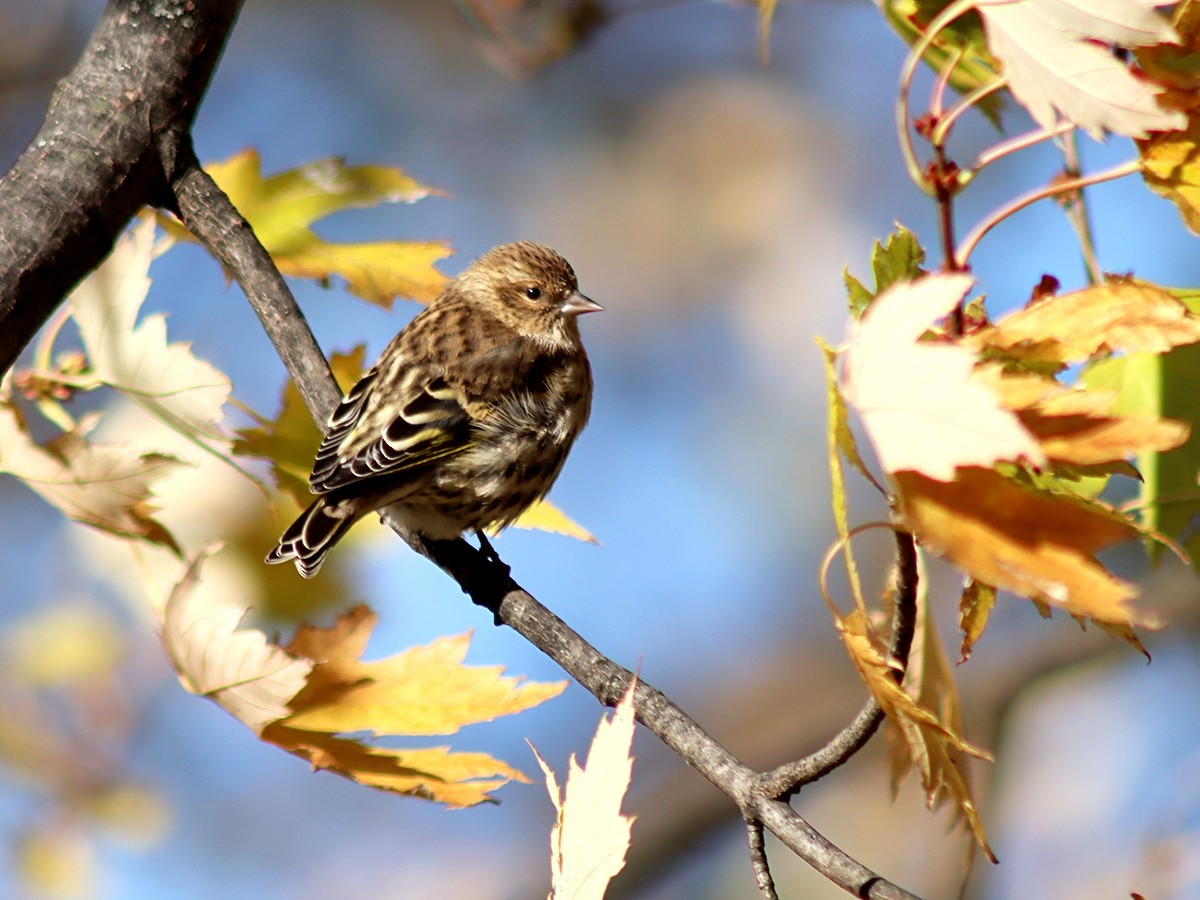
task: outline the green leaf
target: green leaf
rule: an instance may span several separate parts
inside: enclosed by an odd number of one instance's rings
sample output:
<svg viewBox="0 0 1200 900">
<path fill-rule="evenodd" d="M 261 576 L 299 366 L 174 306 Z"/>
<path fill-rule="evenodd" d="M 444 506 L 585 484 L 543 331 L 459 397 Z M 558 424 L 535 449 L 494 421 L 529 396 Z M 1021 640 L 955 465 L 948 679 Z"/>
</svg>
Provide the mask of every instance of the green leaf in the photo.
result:
<svg viewBox="0 0 1200 900">
<path fill-rule="evenodd" d="M 876 241 L 872 249 L 871 264 L 874 281 L 874 290 L 868 290 L 862 282 L 850 273 L 848 267 L 843 274 L 848 294 L 851 315 L 857 319 L 866 311 L 879 293 L 895 283 L 913 280 L 926 272 L 921 266 L 926 257 L 925 251 L 914 234 L 903 226 L 896 223 L 896 229 L 884 242 Z"/>
<path fill-rule="evenodd" d="M 1200 488 L 1197 484 L 1197 472 L 1200 465 L 1200 394 L 1195 387 L 1200 381 L 1200 345 L 1194 344 L 1175 348 L 1166 354 L 1139 353 L 1105 359 L 1089 366 L 1082 374 L 1083 383 L 1091 390 L 1111 390 L 1119 396 L 1114 412 L 1125 415 L 1143 413 L 1183 420 L 1192 425 L 1192 433 L 1187 442 L 1171 452 L 1140 454 L 1136 461 L 1143 478 L 1139 500 L 1142 506 L 1142 522 L 1145 528 L 1158 531 L 1180 542 L 1200 572 L 1200 530 L 1194 523 L 1200 515 Z M 1150 543 L 1150 553 L 1154 559 L 1162 551 L 1158 544 Z"/>
</svg>

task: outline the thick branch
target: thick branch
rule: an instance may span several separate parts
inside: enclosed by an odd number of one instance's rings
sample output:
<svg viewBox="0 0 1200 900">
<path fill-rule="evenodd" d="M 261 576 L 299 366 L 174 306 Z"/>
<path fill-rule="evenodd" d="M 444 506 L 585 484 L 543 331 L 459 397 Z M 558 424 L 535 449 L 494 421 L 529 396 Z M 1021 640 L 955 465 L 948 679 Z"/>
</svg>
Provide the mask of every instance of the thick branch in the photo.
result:
<svg viewBox="0 0 1200 900">
<path fill-rule="evenodd" d="M 134 214 L 145 205 L 161 203 L 167 195 L 155 138 L 164 131 L 189 129 L 242 0 L 156 0 L 152 3 L 132 0 L 110 0 L 79 63 L 57 87 L 40 133 L 0 183 L 0 373 L 6 372 L 67 293 L 110 252 L 114 241 Z"/>
</svg>

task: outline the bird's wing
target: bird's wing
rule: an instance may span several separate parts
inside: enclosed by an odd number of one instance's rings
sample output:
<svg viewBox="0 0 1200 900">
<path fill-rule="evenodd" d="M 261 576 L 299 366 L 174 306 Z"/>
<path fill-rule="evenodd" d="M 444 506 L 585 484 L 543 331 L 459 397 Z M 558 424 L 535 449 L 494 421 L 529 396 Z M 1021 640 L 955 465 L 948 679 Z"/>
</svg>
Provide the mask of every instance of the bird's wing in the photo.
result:
<svg viewBox="0 0 1200 900">
<path fill-rule="evenodd" d="M 315 493 L 325 493 L 348 484 L 412 469 L 465 450 L 469 445 L 469 419 L 463 394 L 438 375 L 422 382 L 406 381 L 392 398 L 380 398 L 372 402 L 372 390 L 380 376 L 376 369 L 365 375 L 345 397 L 331 418 L 326 435 L 317 453 L 310 479 L 310 488 Z"/>
</svg>

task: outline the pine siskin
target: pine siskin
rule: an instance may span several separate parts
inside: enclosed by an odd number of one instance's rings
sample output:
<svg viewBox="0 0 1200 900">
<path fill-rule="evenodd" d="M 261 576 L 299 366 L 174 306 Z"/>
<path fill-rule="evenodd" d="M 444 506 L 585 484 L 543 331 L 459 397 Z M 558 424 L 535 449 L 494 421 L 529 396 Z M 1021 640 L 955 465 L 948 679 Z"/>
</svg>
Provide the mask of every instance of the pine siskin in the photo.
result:
<svg viewBox="0 0 1200 900">
<path fill-rule="evenodd" d="M 489 552 L 481 528 L 504 528 L 549 490 L 590 413 L 592 374 L 578 331 L 577 316 L 603 308 L 579 293 L 574 269 L 557 252 L 532 242 L 518 242 L 495 247 L 448 284 L 443 293 L 394 337 L 377 362 L 346 396 L 331 416 L 310 477 L 310 489 L 319 496 L 291 525 L 265 560 L 272 565 L 293 559 L 302 577 L 314 576 L 332 547 L 360 517 L 385 507 L 405 527 L 431 539 L 448 539 L 475 529 Z"/>
</svg>

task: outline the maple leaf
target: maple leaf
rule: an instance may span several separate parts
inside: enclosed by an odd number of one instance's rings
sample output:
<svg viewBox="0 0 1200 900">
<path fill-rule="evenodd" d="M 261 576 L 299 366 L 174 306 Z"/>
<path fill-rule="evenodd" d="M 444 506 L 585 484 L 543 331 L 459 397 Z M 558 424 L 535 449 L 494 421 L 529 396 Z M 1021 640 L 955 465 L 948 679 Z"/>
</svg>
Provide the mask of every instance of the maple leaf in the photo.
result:
<svg viewBox="0 0 1200 900">
<path fill-rule="evenodd" d="M 900 756 L 893 756 L 893 778 L 897 779 L 909 766 L 918 767 L 928 804 L 932 808 L 948 796 L 953 799 L 983 851 L 994 862 L 995 858 L 988 846 L 960 761 L 962 753 L 991 761 L 990 755 L 966 741 L 957 732 L 957 707 L 941 700 L 947 696 L 945 664 L 941 663 L 942 676 L 932 674 L 938 665 L 931 652 L 924 665 L 931 671 L 923 692 L 927 703 L 934 699 L 943 709 L 943 717 L 918 702 L 896 680 L 893 665 L 883 644 L 870 628 L 866 614 L 856 609 L 843 618 L 835 612 L 835 625 L 859 673 L 900 737 L 902 748 Z M 917 659 L 925 651 L 917 647 Z M 931 640 L 937 638 L 927 630 Z"/>
<path fill-rule="evenodd" d="M 528 780 L 518 771 L 484 753 L 458 753 L 444 747 L 414 749 L 375 746 L 342 733 L 395 734 L 448 734 L 465 725 L 524 710 L 560 693 L 566 684 L 520 684 L 518 679 L 502 677 L 500 667 L 466 667 L 461 664 L 468 637 L 447 638 L 370 663 L 360 659 L 376 619 L 366 607 L 352 608 L 327 629 L 304 626 L 286 648 L 278 645 L 259 630 L 241 625 L 247 610 L 237 605 L 193 598 L 204 553 L 193 562 L 168 599 L 162 614 L 162 635 L 170 658 L 186 689 L 214 700 L 266 741 L 308 761 L 315 769 L 327 769 L 360 784 L 459 807 L 492 801 L 489 792 L 512 780 Z"/>
<path fill-rule="evenodd" d="M 222 162 L 207 164 L 207 170 L 248 222 L 283 274 L 326 281 L 336 275 L 346 280 L 350 293 L 388 309 L 398 295 L 428 303 L 438 296 L 446 280 L 433 264 L 453 252 L 444 243 L 397 241 L 337 244 L 320 239 L 309 227 L 316 220 L 346 208 L 374 206 L 382 202 L 414 202 L 437 192 L 413 179 L 398 169 L 375 166 L 347 166 L 341 159 L 327 159 L 263 178 L 258 153 L 248 149 Z M 164 222 L 164 227 L 182 239 L 194 239 L 177 222 Z"/>
<path fill-rule="evenodd" d="M 1193 233 L 1200 234 L 1200 118 L 1192 115 L 1185 129 L 1154 135 L 1150 140 L 1138 143 L 1143 177 L 1150 188 L 1174 204 L 1185 224 Z"/>
<path fill-rule="evenodd" d="M 269 460 L 277 488 L 293 498 L 301 509 L 314 499 L 307 481 L 315 452 L 321 441 L 322 433 L 309 413 L 293 380 L 289 378 L 283 389 L 279 411 L 273 420 L 257 417 L 258 426 L 239 430 L 232 446 L 233 454 Z M 330 366 L 343 393 L 347 391 L 361 378 L 366 345 L 360 344 L 348 353 L 334 353 L 330 359 Z"/>
<path fill-rule="evenodd" d="M 162 637 L 164 645 L 184 687 L 191 692 L 212 699 L 260 737 L 266 725 L 289 714 L 288 703 L 304 686 L 313 666 L 312 661 L 297 658 L 271 642 L 260 630 L 239 627 L 247 612 L 243 606 L 199 604 L 194 598 L 200 570 L 210 551 L 195 558 L 169 595 L 162 614 Z"/>
<path fill-rule="evenodd" d="M 165 316 L 160 313 L 137 319 L 151 283 L 147 272 L 154 255 L 155 222 L 145 215 L 117 242 L 108 258 L 67 298 L 93 373 L 99 381 L 120 392 L 184 436 L 223 442 L 225 437 L 217 426 L 230 392 L 230 381 L 220 370 L 194 356 L 187 343 L 168 343 Z"/>
<path fill-rule="evenodd" d="M 90 443 L 85 436 L 98 417 L 89 415 L 74 428 L 43 445 L 34 441 L 12 396 L 10 379 L 6 378 L 0 388 L 0 470 L 14 475 L 69 518 L 121 537 L 142 540 L 180 552 L 174 537 L 153 516 L 154 508 L 151 502 L 153 485 L 182 464 L 176 458 L 160 453 L 133 454 L 125 446 Z"/>
<path fill-rule="evenodd" d="M 1138 595 L 1135 587 L 1109 574 L 1093 555 L 1116 542 L 1138 538 L 1140 532 L 1132 522 L 1097 501 L 1027 488 L 993 471 L 979 468 L 961 468 L 953 482 L 945 483 L 910 471 L 896 474 L 899 516 L 925 546 L 943 555 L 973 578 L 1108 626 L 1127 629 L 1136 624 L 1153 625 L 1151 618 L 1137 613 L 1129 604 Z"/>
<path fill-rule="evenodd" d="M 1038 465 L 1046 460 L 1032 435 L 986 385 L 970 378 L 978 358 L 971 351 L 960 345 L 919 340 L 935 320 L 949 313 L 964 298 L 973 281 L 968 275 L 930 275 L 917 281 L 898 283 L 882 293 L 856 326 L 845 360 L 843 396 L 858 412 L 884 469 L 890 473 L 909 469 L 943 481 L 953 480 L 956 467 L 989 465 L 998 460 L 1026 459 Z"/>
<path fill-rule="evenodd" d="M 1159 0 L 1107 0 L 1102 4 L 1071 0 L 980 0 L 977 9 L 983 18 L 990 52 L 1001 61 L 1012 92 L 1042 128 L 1053 128 L 1060 115 L 1100 139 L 1105 130 L 1133 137 L 1145 137 L 1152 131 L 1171 131 L 1183 128 L 1187 120 L 1181 113 L 1164 108 L 1159 99 L 1164 89 L 1138 78 L 1103 45 L 1113 44 L 1129 48 L 1179 41 L 1169 21 L 1155 10 Z"/>
<path fill-rule="evenodd" d="M 921 267 L 926 258 L 926 252 L 912 232 L 897 222 L 895 231 L 883 242 L 876 240 L 871 253 L 871 265 L 874 282 L 874 290 L 868 290 L 860 280 L 850 274 L 848 265 L 843 271 L 843 279 L 847 290 L 851 315 L 856 319 L 860 318 L 879 294 L 894 284 L 918 279 L 927 272 Z"/>
<path fill-rule="evenodd" d="M 1047 298 L 1006 316 L 993 325 L 970 336 L 966 342 L 983 350 L 1001 351 L 1010 359 L 1065 364 L 1087 359 L 1097 354 L 1116 351 L 1161 353 L 1177 346 L 1200 342 L 1200 316 L 1194 315 L 1183 302 L 1166 290 L 1153 284 L 1125 278 L 1113 278 L 1105 283 L 1063 295 Z"/>
<path fill-rule="evenodd" d="M 589 749 L 584 767 L 571 755 L 565 791 L 560 789 L 556 775 L 534 747 L 534 753 L 545 777 L 547 789 L 556 810 L 557 818 L 551 836 L 552 900 L 601 900 L 610 882 L 624 867 L 634 816 L 621 815 L 620 808 L 630 783 L 633 759 L 631 752 L 635 723 L 633 697 L 637 682 L 634 678 L 610 719 L 601 719 Z"/>
<path fill-rule="evenodd" d="M 283 723 L 293 728 L 325 732 L 359 732 L 446 735 L 455 733 L 464 725 L 488 721 L 536 706 L 561 693 L 566 683 L 521 683 L 520 679 L 502 676 L 503 667 L 469 667 L 462 664 L 471 638 L 467 634 L 441 638 L 426 646 L 411 648 L 381 661 L 363 662 L 360 658 L 375 623 L 375 615 L 362 605 L 344 613 L 329 630 L 305 625 L 288 646 L 289 653 L 318 661 L 303 690 L 291 700 L 291 713 Z"/>
</svg>

